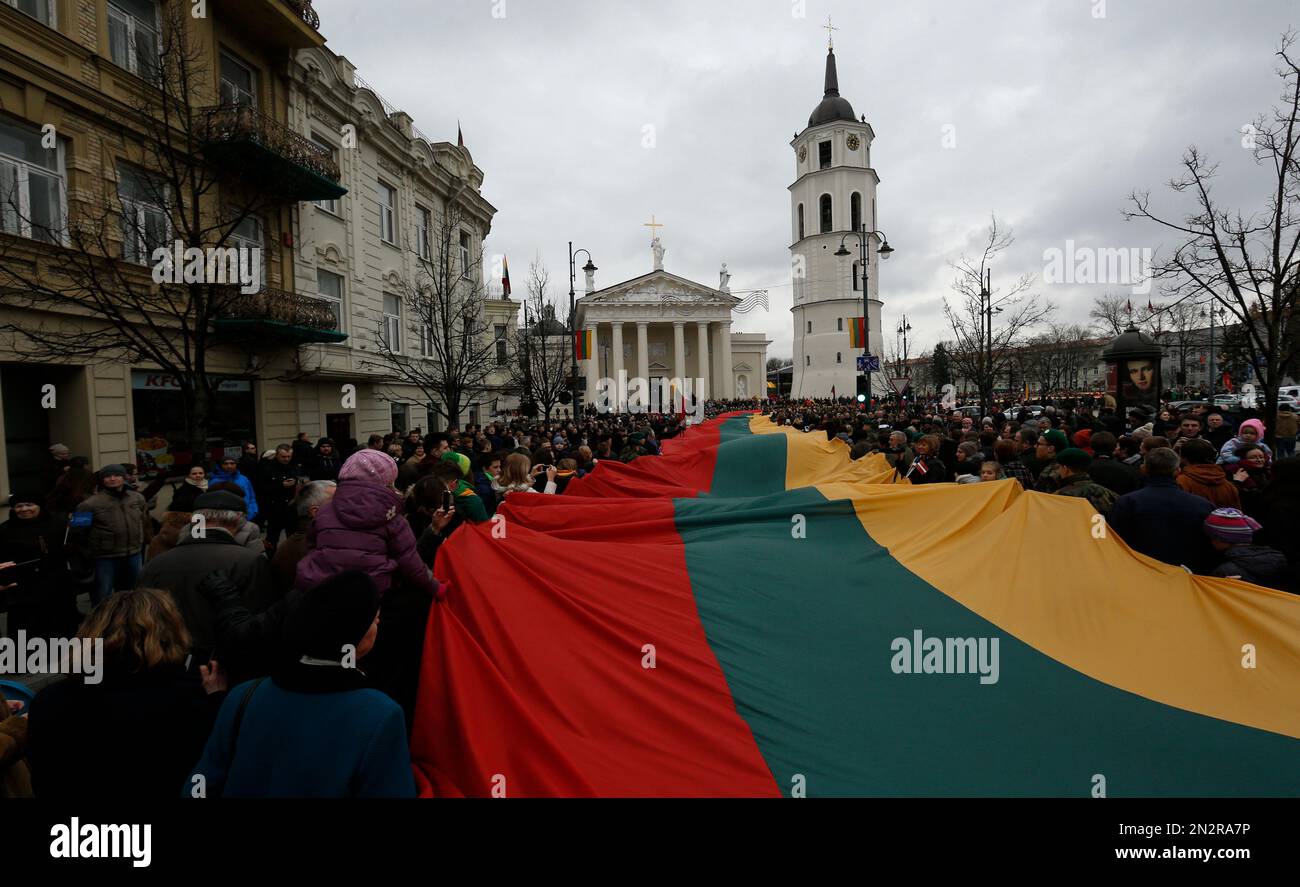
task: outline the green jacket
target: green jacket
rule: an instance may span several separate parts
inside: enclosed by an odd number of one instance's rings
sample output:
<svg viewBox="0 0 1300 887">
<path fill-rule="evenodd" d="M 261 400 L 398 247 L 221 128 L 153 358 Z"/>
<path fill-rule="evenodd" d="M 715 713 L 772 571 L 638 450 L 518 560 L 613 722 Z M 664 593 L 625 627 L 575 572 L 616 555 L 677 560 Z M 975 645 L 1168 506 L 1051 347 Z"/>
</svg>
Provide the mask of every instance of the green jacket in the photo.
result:
<svg viewBox="0 0 1300 887">
<path fill-rule="evenodd" d="M 1087 473 L 1079 473 L 1061 480 L 1061 487 L 1056 491 L 1056 495 L 1086 498 L 1097 512 L 1103 516 L 1107 516 L 1118 496 L 1115 492 L 1094 482 Z"/>
<path fill-rule="evenodd" d="M 476 523 L 488 521 L 488 515 L 482 499 L 478 496 L 473 486 L 464 480 L 459 480 L 453 492 L 455 497 L 455 507 L 457 512 L 465 520 Z"/>
</svg>

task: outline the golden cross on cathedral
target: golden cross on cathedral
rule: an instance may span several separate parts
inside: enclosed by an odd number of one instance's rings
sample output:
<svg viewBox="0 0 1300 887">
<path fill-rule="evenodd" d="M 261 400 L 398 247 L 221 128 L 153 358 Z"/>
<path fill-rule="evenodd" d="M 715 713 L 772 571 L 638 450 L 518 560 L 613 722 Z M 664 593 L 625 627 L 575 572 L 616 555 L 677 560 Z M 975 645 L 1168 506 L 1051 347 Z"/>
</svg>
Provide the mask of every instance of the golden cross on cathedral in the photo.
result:
<svg viewBox="0 0 1300 887">
<path fill-rule="evenodd" d="M 833 31 L 839 29 L 831 24 L 831 18 L 828 14 L 827 25 L 823 26 L 828 32 L 828 49 L 833 49 Z"/>
<path fill-rule="evenodd" d="M 657 238 L 657 229 L 664 227 L 662 224 L 656 223 L 654 214 L 652 214 L 652 218 L 650 223 L 643 223 L 643 226 L 652 228 L 652 239 Z"/>
</svg>

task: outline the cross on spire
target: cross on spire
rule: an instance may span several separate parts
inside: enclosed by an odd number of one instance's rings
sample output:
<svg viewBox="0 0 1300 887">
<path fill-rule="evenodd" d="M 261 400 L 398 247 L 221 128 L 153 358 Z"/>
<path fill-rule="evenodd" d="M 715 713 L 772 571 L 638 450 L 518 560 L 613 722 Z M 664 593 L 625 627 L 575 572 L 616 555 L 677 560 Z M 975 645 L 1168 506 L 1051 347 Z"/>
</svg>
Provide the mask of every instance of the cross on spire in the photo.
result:
<svg viewBox="0 0 1300 887">
<path fill-rule="evenodd" d="M 650 223 L 643 223 L 643 227 L 650 227 L 652 230 L 652 239 L 657 238 L 657 229 L 665 226 L 656 222 L 654 213 Z"/>
<path fill-rule="evenodd" d="M 833 50 L 833 31 L 839 29 L 831 24 L 831 16 L 828 15 L 827 24 L 822 27 L 828 31 L 828 50 Z"/>
</svg>

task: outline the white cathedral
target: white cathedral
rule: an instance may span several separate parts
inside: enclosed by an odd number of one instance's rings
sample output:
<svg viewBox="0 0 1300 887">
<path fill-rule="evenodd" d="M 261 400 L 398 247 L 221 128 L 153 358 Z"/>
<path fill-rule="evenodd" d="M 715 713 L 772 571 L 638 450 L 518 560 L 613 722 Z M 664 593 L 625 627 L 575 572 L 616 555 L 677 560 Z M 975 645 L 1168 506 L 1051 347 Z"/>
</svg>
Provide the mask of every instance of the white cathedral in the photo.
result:
<svg viewBox="0 0 1300 887">
<path fill-rule="evenodd" d="M 826 59 L 824 97 L 810 115 L 807 127 L 790 142 L 796 157 L 796 178 L 789 188 L 791 199 L 794 354 L 791 397 L 853 396 L 856 391 L 858 347 L 851 346 L 851 331 L 863 314 L 862 275 L 858 235 L 850 232 L 876 232 L 876 190 L 880 179 L 871 166 L 870 153 L 874 132 L 863 116 L 858 120 L 849 101 L 840 96 L 833 46 Z M 879 237 L 869 236 L 867 279 L 869 302 L 868 341 L 872 355 L 881 356 L 881 302 L 878 297 Z M 874 373 L 872 391 L 878 394 L 885 388 L 885 379 Z M 842 244 L 852 255 L 837 257 Z"/>
</svg>

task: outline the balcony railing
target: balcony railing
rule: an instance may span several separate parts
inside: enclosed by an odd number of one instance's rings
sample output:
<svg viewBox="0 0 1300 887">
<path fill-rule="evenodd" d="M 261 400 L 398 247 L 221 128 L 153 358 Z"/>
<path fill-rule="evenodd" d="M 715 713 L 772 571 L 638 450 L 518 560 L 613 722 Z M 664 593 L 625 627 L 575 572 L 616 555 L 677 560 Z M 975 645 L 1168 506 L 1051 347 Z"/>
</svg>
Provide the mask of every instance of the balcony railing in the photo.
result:
<svg viewBox="0 0 1300 887">
<path fill-rule="evenodd" d="M 316 31 L 320 31 L 320 21 L 319 16 L 312 7 L 311 0 L 283 0 L 283 2 L 297 13 L 302 20 Z"/>
<path fill-rule="evenodd" d="M 263 182 L 269 187 L 278 187 L 300 200 L 336 199 L 347 192 L 339 183 L 340 170 L 330 151 L 306 138 L 252 107 L 244 105 L 223 105 L 204 112 L 202 137 L 208 154 L 216 161 L 229 160 L 241 175 Z"/>
<path fill-rule="evenodd" d="M 346 334 L 339 331 L 334 310 L 330 303 L 314 297 L 267 287 L 255 293 L 233 293 L 221 308 L 217 324 L 218 328 L 250 336 L 252 340 L 262 341 L 268 339 L 293 343 L 312 342 L 341 342 L 347 338 Z"/>
</svg>

